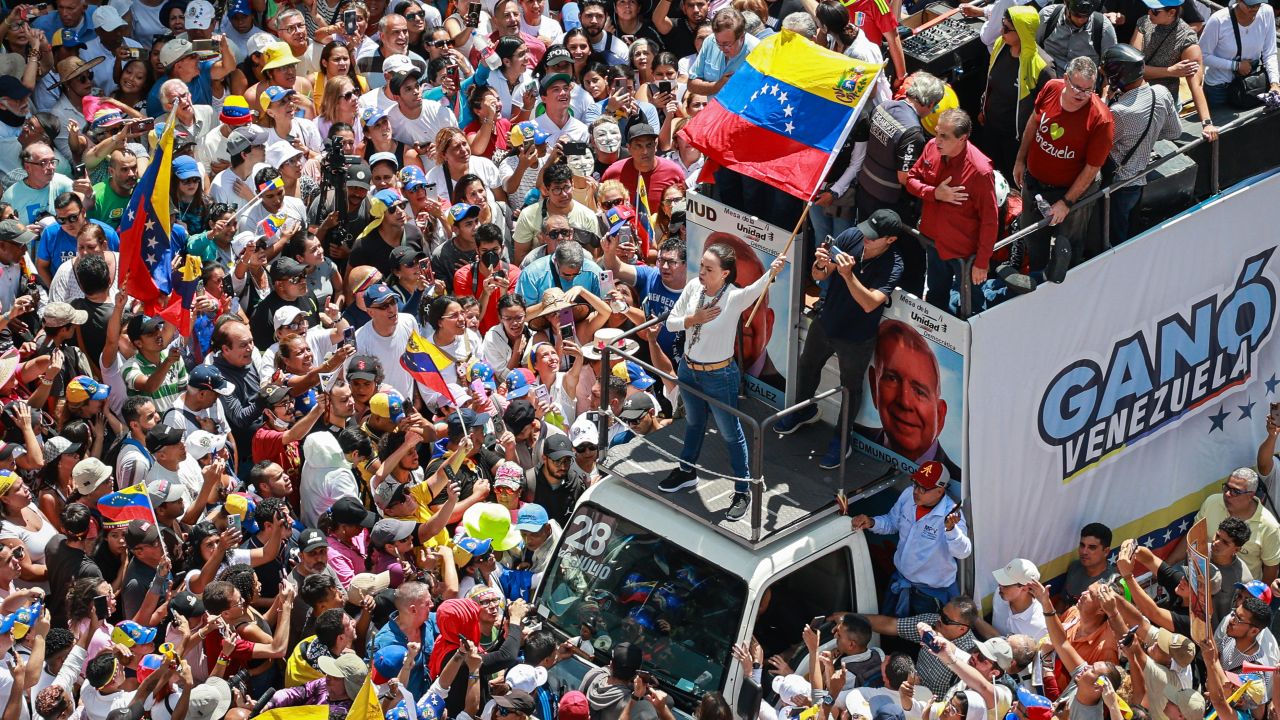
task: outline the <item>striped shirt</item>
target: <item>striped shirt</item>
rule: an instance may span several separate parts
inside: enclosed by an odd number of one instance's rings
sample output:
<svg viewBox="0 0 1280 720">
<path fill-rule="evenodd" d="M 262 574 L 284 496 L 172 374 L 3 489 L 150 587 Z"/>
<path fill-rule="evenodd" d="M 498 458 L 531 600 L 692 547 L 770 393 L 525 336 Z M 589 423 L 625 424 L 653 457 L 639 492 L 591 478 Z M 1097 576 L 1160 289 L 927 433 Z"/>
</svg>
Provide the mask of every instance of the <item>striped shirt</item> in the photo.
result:
<svg viewBox="0 0 1280 720">
<path fill-rule="evenodd" d="M 184 363 L 180 360 L 170 367 L 161 385 L 153 393 L 142 393 L 135 389 L 158 370 L 159 365 L 148 362 L 140 352 L 123 364 L 122 373 L 128 396 L 143 395 L 153 399 L 157 412 L 162 415 L 173 406 L 176 400 L 186 389 L 188 378 L 188 372 Z M 161 363 L 170 351 L 161 351 Z"/>
</svg>

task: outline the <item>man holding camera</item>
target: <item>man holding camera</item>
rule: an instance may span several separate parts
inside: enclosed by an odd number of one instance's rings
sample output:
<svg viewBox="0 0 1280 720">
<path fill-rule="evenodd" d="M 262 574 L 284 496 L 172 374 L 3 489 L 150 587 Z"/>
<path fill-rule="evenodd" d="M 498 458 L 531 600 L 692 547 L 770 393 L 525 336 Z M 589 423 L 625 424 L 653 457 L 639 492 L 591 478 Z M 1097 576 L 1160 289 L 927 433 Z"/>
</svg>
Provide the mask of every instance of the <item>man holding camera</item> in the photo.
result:
<svg viewBox="0 0 1280 720">
<path fill-rule="evenodd" d="M 861 405 L 862 381 L 875 349 L 878 327 L 884 307 L 901 276 L 903 265 L 895 245 L 905 226 L 893 210 L 878 210 L 863 222 L 832 239 L 828 237 L 817 250 L 812 270 L 812 278 L 819 283 L 829 282 L 827 295 L 817 319 L 811 324 L 800 359 L 798 398 L 812 398 L 817 391 L 822 368 L 833 353 L 838 358 L 841 384 L 849 391 L 848 401 L 852 413 Z M 785 416 L 774 427 L 780 434 L 789 434 L 802 426 L 820 420 L 819 408 L 812 406 Z M 838 467 L 840 462 L 840 438 L 837 432 L 819 465 L 824 468 Z"/>
<path fill-rule="evenodd" d="M 503 296 L 515 292 L 520 274 L 520 268 L 502 260 L 502 240 L 501 229 L 490 223 L 479 226 L 475 233 L 475 245 L 478 259 L 457 269 L 453 276 L 452 284 L 454 296 L 473 296 L 478 299 L 481 310 L 479 332 L 483 334 L 499 323 L 498 303 Z"/>
</svg>

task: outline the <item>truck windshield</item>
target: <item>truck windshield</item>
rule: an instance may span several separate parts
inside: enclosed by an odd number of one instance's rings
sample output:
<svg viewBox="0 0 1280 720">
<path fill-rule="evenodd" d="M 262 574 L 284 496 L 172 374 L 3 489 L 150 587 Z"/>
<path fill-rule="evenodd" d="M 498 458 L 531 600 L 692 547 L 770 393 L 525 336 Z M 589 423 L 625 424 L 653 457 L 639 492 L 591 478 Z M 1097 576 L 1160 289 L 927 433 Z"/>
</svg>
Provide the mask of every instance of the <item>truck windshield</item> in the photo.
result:
<svg viewBox="0 0 1280 720">
<path fill-rule="evenodd" d="M 721 689 L 724 671 L 731 661 L 731 647 L 741 621 L 746 592 L 745 582 L 630 520 L 616 516 L 588 503 L 580 505 L 567 525 L 537 602 L 540 616 L 567 637 L 578 637 L 592 645 L 597 665 L 608 665 L 611 647 L 625 640 L 642 648 L 646 667 L 667 687 L 673 687 L 693 698 L 708 690 Z"/>
</svg>

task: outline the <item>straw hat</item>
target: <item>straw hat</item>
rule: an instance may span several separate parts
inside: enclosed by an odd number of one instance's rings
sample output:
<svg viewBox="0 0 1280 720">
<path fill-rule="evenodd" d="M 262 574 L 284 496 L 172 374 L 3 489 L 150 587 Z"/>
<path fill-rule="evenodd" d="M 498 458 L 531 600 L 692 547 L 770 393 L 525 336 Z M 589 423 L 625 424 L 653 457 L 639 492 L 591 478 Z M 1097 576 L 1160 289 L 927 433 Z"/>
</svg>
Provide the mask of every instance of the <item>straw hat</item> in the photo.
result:
<svg viewBox="0 0 1280 720">
<path fill-rule="evenodd" d="M 616 351 L 621 351 L 631 355 L 639 351 L 639 343 L 632 338 L 618 339 L 625 332 L 620 328 L 600 328 L 595 334 L 591 342 L 582 347 L 582 353 L 585 359 L 596 361 L 602 358 L 603 350 L 607 346 Z M 611 357 L 616 360 L 622 360 L 622 356 L 615 355 Z"/>
</svg>

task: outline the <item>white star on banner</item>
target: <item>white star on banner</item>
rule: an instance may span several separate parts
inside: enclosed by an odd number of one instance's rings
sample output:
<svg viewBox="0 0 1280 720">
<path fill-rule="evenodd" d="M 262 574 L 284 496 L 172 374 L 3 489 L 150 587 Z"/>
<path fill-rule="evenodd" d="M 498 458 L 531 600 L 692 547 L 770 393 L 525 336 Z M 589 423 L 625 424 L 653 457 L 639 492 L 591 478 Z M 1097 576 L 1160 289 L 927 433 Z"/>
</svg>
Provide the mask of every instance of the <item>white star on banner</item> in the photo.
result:
<svg viewBox="0 0 1280 720">
<path fill-rule="evenodd" d="M 794 109 L 793 106 L 787 106 L 783 108 L 784 116 L 787 117 L 791 117 Z"/>
<path fill-rule="evenodd" d="M 787 103 L 787 92 L 783 91 L 778 95 L 779 103 Z"/>
<path fill-rule="evenodd" d="M 154 228 L 154 220 L 149 218 L 145 225 L 145 226 L 148 231 L 152 231 Z"/>
<path fill-rule="evenodd" d="M 785 129 L 788 134 L 793 133 L 794 129 L 793 123 L 789 122 L 785 124 Z"/>
<path fill-rule="evenodd" d="M 131 223 L 135 218 L 135 211 L 131 209 L 128 215 L 128 219 Z"/>
<path fill-rule="evenodd" d="M 770 94 L 776 96 L 780 90 L 780 86 L 775 83 L 770 88 Z"/>
<path fill-rule="evenodd" d="M 146 253 L 146 264 L 150 266 L 155 265 L 156 261 L 156 256 L 151 253 Z"/>
<path fill-rule="evenodd" d="M 756 100 L 761 90 L 757 90 L 751 95 L 750 99 L 753 103 Z"/>
</svg>

